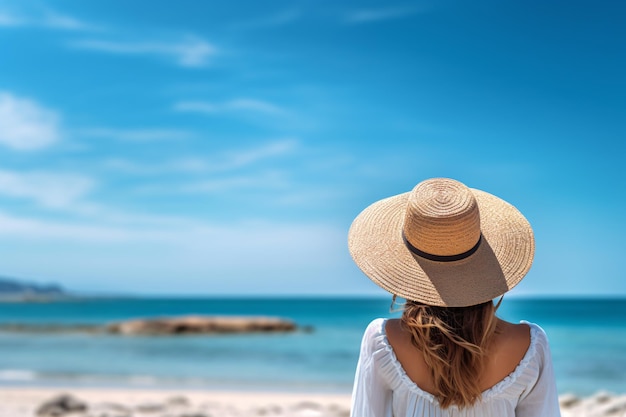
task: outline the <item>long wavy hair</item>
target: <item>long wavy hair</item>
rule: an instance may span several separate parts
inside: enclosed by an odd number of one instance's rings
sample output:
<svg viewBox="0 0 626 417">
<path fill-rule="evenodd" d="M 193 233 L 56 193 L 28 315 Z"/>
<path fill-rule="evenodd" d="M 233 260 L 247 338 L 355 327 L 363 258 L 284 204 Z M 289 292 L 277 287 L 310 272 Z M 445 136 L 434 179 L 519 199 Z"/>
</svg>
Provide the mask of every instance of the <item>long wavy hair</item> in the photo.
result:
<svg viewBox="0 0 626 417">
<path fill-rule="evenodd" d="M 486 365 L 487 360 L 486 353 L 495 332 L 497 320 L 495 313 L 502 299 L 496 305 L 491 301 L 468 307 L 438 307 L 407 300 L 405 304 L 401 320 L 403 328 L 410 332 L 413 345 L 417 347 L 422 353 L 434 385 L 433 395 L 437 398 L 442 408 L 447 408 L 452 405 L 456 405 L 460 408 L 470 406 L 481 398 L 481 389 L 478 383 Z"/>
</svg>

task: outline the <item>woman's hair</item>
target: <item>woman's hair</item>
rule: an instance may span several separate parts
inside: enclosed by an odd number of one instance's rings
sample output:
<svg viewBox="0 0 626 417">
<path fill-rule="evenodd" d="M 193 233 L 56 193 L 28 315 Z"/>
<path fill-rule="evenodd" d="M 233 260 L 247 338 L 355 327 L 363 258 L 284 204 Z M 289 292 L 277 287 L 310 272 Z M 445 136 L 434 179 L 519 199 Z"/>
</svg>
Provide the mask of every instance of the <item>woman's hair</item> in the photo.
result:
<svg viewBox="0 0 626 417">
<path fill-rule="evenodd" d="M 434 394 L 443 409 L 455 404 L 461 408 L 472 405 L 482 397 L 479 381 L 486 364 L 486 352 L 496 328 L 495 312 L 501 301 L 495 307 L 492 301 L 468 307 L 443 307 L 431 306 L 407 300 L 405 304 L 401 321 L 403 327 L 411 333 L 412 343 L 422 352 L 434 385 Z"/>
</svg>

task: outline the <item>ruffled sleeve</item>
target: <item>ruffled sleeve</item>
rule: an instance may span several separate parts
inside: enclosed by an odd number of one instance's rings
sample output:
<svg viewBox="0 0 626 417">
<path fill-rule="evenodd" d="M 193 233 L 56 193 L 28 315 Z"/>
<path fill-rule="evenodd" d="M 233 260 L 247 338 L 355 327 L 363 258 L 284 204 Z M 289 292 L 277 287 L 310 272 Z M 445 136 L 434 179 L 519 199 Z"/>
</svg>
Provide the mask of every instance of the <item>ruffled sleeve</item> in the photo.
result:
<svg viewBox="0 0 626 417">
<path fill-rule="evenodd" d="M 537 369 L 536 379 L 527 384 L 519 399 L 515 412 L 516 417 L 534 417 L 538 416 L 547 417 L 561 417 L 558 400 L 558 396 L 552 362 L 550 350 L 546 334 L 539 326 L 528 323 L 535 331 L 536 341 L 534 344 Z"/>
<path fill-rule="evenodd" d="M 362 340 L 359 360 L 357 366 L 353 388 L 352 398 L 351 417 L 392 417 L 392 391 L 389 382 L 384 373 L 382 373 L 378 362 L 382 355 L 387 355 L 380 338 L 384 338 L 384 319 L 376 319 L 367 327 Z"/>
</svg>

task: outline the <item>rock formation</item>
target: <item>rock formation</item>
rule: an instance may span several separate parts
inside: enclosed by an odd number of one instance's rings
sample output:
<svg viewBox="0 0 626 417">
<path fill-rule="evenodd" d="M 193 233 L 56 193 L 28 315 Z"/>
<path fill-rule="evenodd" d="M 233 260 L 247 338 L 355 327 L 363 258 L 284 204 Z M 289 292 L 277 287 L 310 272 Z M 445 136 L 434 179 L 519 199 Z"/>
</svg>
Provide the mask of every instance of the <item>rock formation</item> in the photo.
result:
<svg viewBox="0 0 626 417">
<path fill-rule="evenodd" d="M 297 330 L 296 324 L 291 321 L 278 318 L 266 317 L 212 316 L 181 316 L 183 317 L 139 319 L 124 321 L 110 324 L 105 327 L 108 333 L 127 335 L 167 335 L 190 334 L 210 334 L 268 332 L 291 332 Z"/>
</svg>

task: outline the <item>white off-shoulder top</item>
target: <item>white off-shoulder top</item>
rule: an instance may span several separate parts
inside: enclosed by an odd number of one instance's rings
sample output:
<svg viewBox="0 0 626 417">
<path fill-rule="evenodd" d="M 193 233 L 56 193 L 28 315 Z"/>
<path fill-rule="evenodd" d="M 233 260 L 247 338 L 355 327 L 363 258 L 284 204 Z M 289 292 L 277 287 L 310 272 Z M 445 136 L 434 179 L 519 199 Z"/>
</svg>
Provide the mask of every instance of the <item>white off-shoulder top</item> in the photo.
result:
<svg viewBox="0 0 626 417">
<path fill-rule="evenodd" d="M 548 342 L 545 332 L 538 325 L 526 322 L 530 327 L 531 342 L 527 352 L 514 371 L 494 386 L 482 393 L 482 399 L 471 407 L 461 408 L 454 406 L 442 410 L 437 399 L 431 394 L 419 388 L 407 375 L 398 361 L 385 333 L 386 319 L 375 319 L 367 328 L 363 337 L 353 388 L 351 417 L 533 417 L 560 417 L 560 412 L 556 387 Z"/>
</svg>

